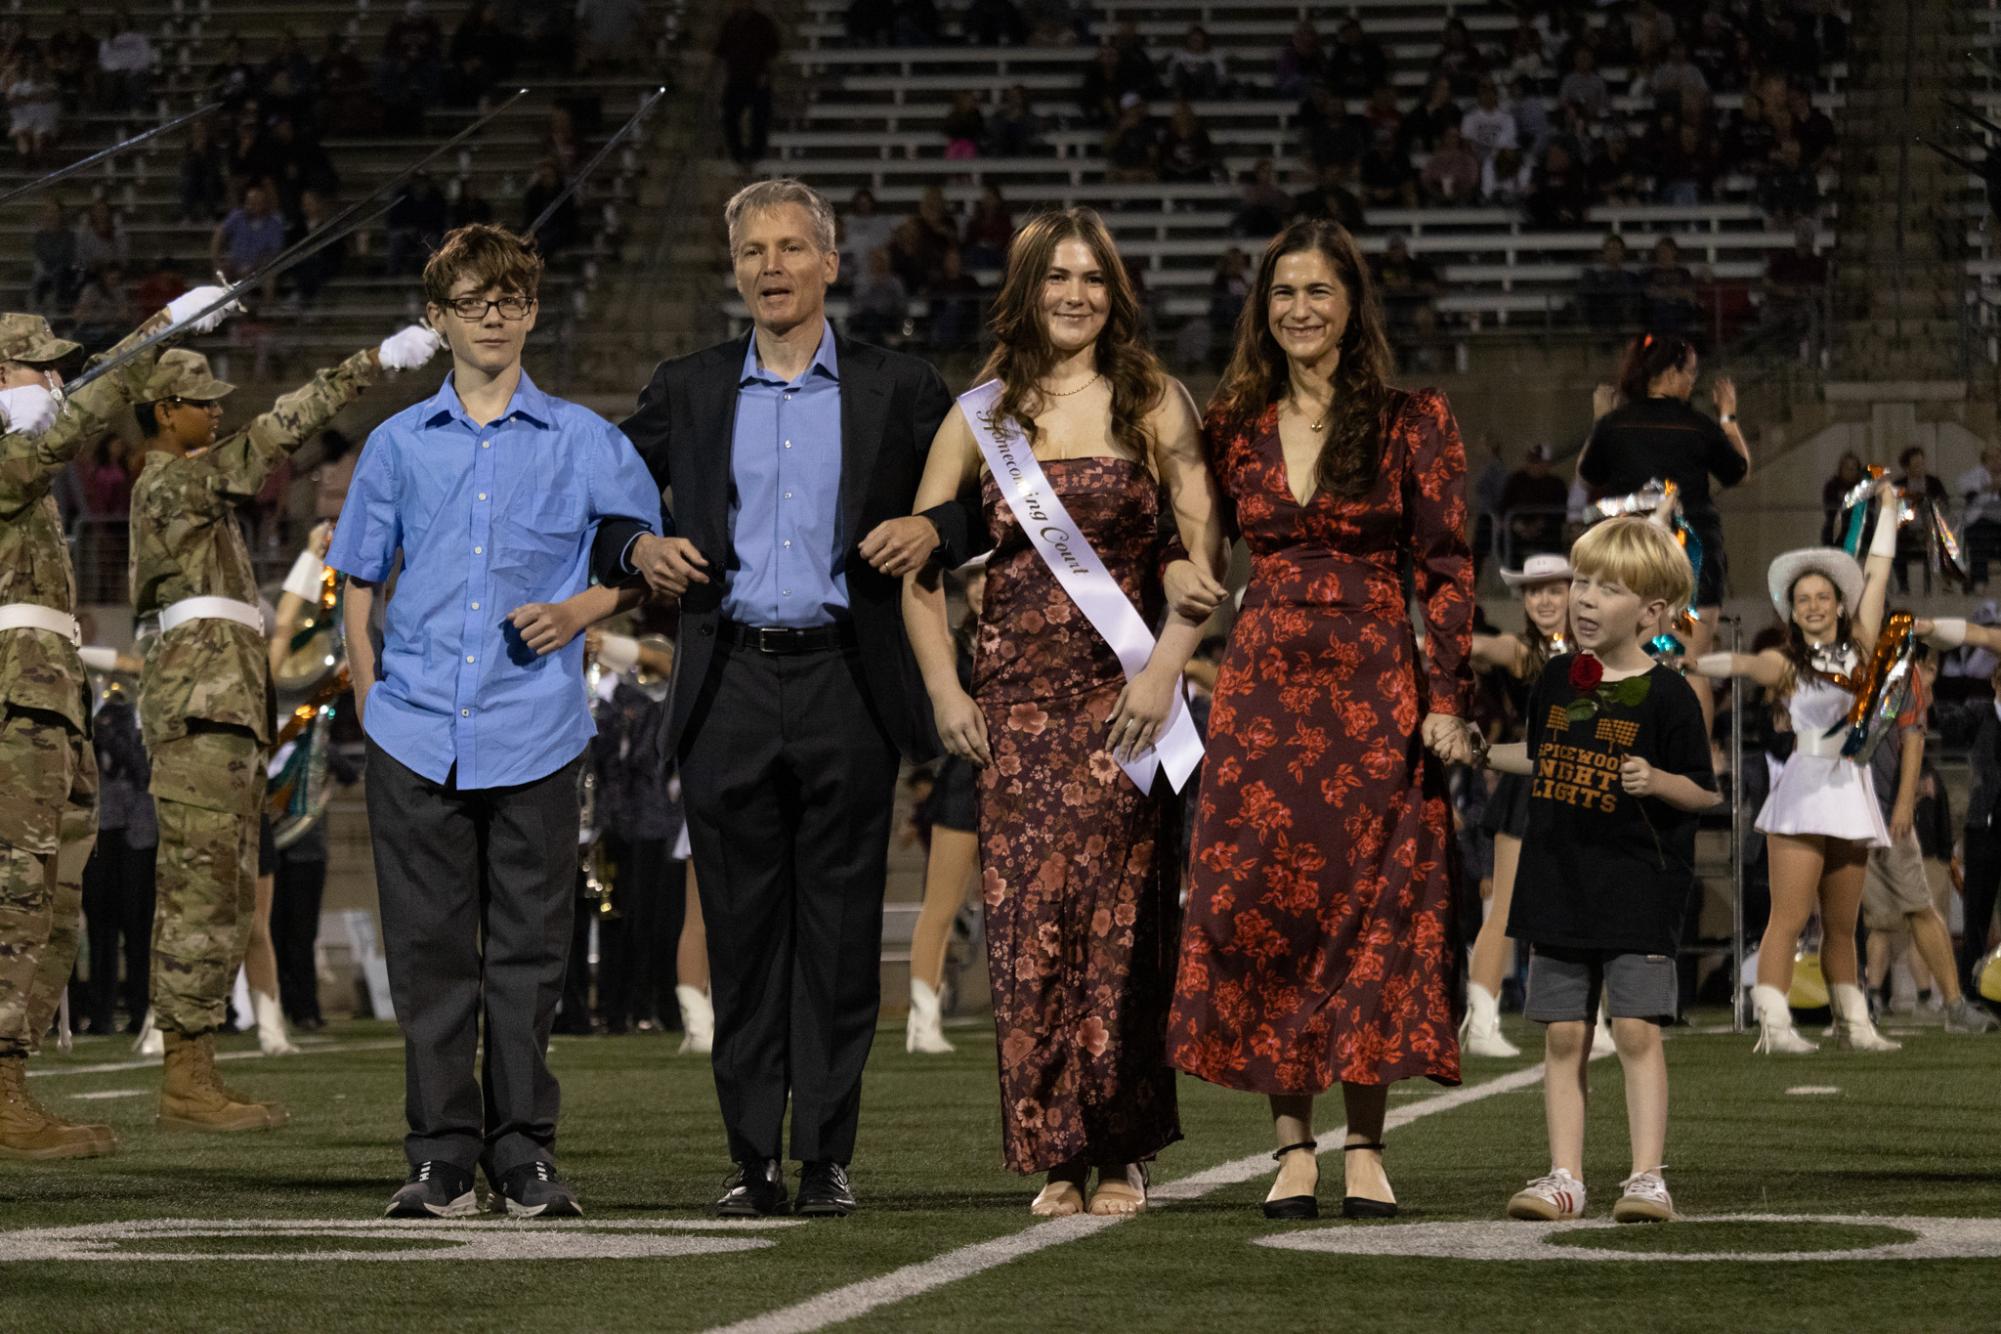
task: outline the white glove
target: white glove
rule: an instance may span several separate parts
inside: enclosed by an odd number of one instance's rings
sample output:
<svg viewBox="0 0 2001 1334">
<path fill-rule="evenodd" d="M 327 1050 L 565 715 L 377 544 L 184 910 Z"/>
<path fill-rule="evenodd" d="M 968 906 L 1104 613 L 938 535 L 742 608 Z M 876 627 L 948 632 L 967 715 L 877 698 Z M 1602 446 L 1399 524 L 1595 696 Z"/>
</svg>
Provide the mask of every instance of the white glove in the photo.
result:
<svg viewBox="0 0 2001 1334">
<path fill-rule="evenodd" d="M 223 297 L 228 289 L 220 286 L 209 285 L 195 288 L 172 300 L 166 308 L 171 324 L 178 328 L 206 307 Z M 204 334 L 214 331 L 229 315 L 243 312 L 240 302 L 233 301 L 196 319 L 189 326 L 192 332 Z"/>
<path fill-rule="evenodd" d="M 61 409 L 52 391 L 40 384 L 0 390 L 0 415 L 4 415 L 6 430 L 37 438 L 49 429 Z"/>
<path fill-rule="evenodd" d="M 412 370 L 423 366 L 443 345 L 443 339 L 436 331 L 421 325 L 412 325 L 384 340 L 377 349 L 379 365 L 385 370 L 396 371 Z"/>
<path fill-rule="evenodd" d="M 113 648 L 101 646 L 83 646 L 78 649 L 80 659 L 85 667 L 93 671 L 106 672 L 116 671 L 118 654 Z"/>
</svg>

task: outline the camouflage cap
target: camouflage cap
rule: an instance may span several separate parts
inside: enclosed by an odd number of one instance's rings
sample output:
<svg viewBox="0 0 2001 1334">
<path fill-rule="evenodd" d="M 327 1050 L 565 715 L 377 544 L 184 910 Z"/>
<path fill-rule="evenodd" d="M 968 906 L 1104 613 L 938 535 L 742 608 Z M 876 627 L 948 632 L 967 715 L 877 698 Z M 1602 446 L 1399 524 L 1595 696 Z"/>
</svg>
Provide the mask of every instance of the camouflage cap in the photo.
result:
<svg viewBox="0 0 2001 1334">
<path fill-rule="evenodd" d="M 206 356 L 186 349 L 173 349 L 160 356 L 156 367 L 134 399 L 138 402 L 155 402 L 172 398 L 205 402 L 219 400 L 233 391 L 234 386 L 213 377 Z"/>
<path fill-rule="evenodd" d="M 46 319 L 39 315 L 18 312 L 0 314 L 0 361 L 13 361 L 36 365 L 56 362 L 81 349 L 80 344 L 55 337 Z"/>
</svg>

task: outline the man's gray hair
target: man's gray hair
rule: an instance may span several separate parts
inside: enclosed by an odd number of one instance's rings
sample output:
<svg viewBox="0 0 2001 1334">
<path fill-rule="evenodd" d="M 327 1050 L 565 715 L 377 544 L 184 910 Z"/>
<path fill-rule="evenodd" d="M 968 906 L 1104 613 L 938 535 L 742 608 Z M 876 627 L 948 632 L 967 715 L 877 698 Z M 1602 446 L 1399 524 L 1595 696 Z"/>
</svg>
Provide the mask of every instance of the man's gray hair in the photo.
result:
<svg viewBox="0 0 2001 1334">
<path fill-rule="evenodd" d="M 803 182 L 793 178 L 775 178 L 758 182 L 741 189 L 729 201 L 724 211 L 730 251 L 734 256 L 746 217 L 788 206 L 797 206 L 805 210 L 811 221 L 812 239 L 821 253 L 836 250 L 836 216 L 832 205 L 821 193 Z"/>
</svg>

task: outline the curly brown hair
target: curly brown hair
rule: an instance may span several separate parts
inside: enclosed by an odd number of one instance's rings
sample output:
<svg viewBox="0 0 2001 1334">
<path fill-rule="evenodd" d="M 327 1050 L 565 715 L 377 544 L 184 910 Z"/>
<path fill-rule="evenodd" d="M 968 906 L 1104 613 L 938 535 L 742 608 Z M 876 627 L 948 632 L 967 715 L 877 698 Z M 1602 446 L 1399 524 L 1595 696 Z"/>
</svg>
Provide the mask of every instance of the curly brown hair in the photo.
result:
<svg viewBox="0 0 2001 1334">
<path fill-rule="evenodd" d="M 1383 315 L 1366 262 L 1348 230 L 1329 220 L 1312 219 L 1293 223 L 1269 243 L 1260 262 L 1255 282 L 1238 321 L 1234 350 L 1210 405 L 1210 418 L 1236 430 L 1249 426 L 1285 394 L 1289 381 L 1288 358 L 1270 329 L 1268 309 L 1278 263 L 1287 255 L 1314 251 L 1327 258 L 1346 294 L 1350 313 L 1340 339 L 1331 422 L 1315 468 L 1317 488 L 1352 500 L 1368 494 L 1377 481 L 1393 365 Z"/>
<path fill-rule="evenodd" d="M 990 317 L 997 344 L 972 383 L 999 377 L 1004 388 L 992 411 L 995 421 L 1014 420 L 1033 446 L 1038 434 L 1033 418 L 1048 406 L 1038 385 L 1060 358 L 1043 322 L 1041 291 L 1061 242 L 1080 239 L 1091 252 L 1108 294 L 1108 317 L 1095 345 L 1096 367 L 1111 387 L 1113 439 L 1142 461 L 1148 460 L 1154 443 L 1146 419 L 1163 398 L 1166 377 L 1156 357 L 1141 339 L 1139 302 L 1127 270 L 1100 215 L 1094 209 L 1080 207 L 1042 213 L 1030 219 L 1013 238 L 1008 249 L 1005 275 Z"/>
</svg>

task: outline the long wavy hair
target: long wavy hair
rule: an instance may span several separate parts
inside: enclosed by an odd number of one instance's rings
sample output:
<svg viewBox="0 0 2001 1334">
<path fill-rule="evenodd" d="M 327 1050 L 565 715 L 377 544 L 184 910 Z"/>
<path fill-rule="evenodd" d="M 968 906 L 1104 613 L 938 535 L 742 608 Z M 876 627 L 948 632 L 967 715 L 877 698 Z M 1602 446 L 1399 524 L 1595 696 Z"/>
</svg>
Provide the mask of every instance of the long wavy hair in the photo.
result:
<svg viewBox="0 0 2001 1334">
<path fill-rule="evenodd" d="M 1314 251 L 1326 257 L 1348 297 L 1349 317 L 1340 339 L 1330 423 L 1315 469 L 1317 487 L 1343 499 L 1356 499 L 1369 494 L 1378 479 L 1393 365 L 1382 309 L 1367 265 L 1349 231 L 1330 220 L 1314 219 L 1292 223 L 1269 243 L 1259 264 L 1253 289 L 1239 317 L 1233 353 L 1209 407 L 1212 419 L 1240 428 L 1253 422 L 1284 395 L 1289 385 L 1288 358 L 1271 331 L 1268 308 L 1278 262 L 1290 254 Z"/>
<path fill-rule="evenodd" d="M 1786 663 L 1772 692 L 1774 721 L 1783 723 L 1787 719 L 1790 701 L 1803 680 L 1810 678 L 1832 683 L 1831 678 L 1813 665 L 1810 647 L 1804 633 L 1789 610 L 1783 624 L 1785 640 L 1781 648 Z M 1853 624 L 1850 610 L 1844 604 L 1838 614 L 1834 644 L 1853 642 Z M 1799 582 L 1809 577 L 1827 578 L 1817 571 L 1809 570 L 1801 573 L 1787 589 L 1788 605 Z M 1867 649 L 1857 644 L 1858 657 L 1867 653 Z"/>
<path fill-rule="evenodd" d="M 1059 245 L 1070 238 L 1084 242 L 1102 275 L 1108 300 L 1107 320 L 1094 345 L 1096 368 L 1110 385 L 1113 439 L 1143 462 L 1150 460 L 1153 441 L 1146 419 L 1164 396 L 1164 374 L 1157 359 L 1141 338 L 1139 303 L 1128 272 L 1099 213 L 1080 207 L 1042 213 L 1030 219 L 1013 238 L 1008 249 L 1005 275 L 990 320 L 997 343 L 973 383 L 999 377 L 1004 388 L 993 410 L 996 420 L 1017 422 L 1033 448 L 1038 436 L 1034 417 L 1049 406 L 1038 385 L 1061 358 L 1049 337 L 1042 310 L 1042 291 Z"/>
</svg>

